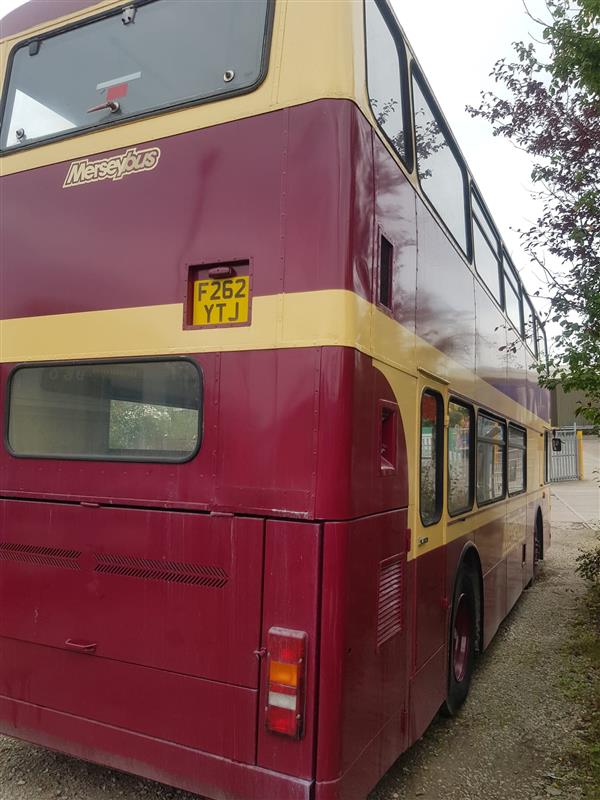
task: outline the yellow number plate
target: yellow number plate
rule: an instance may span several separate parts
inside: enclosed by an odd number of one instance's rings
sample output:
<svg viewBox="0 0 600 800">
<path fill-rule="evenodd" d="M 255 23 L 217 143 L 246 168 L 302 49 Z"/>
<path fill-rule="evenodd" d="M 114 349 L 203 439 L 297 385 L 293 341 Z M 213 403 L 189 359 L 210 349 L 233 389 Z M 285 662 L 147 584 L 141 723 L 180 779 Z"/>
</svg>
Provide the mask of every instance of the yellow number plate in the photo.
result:
<svg viewBox="0 0 600 800">
<path fill-rule="evenodd" d="M 198 280 L 194 282 L 193 315 L 193 325 L 209 326 L 220 325 L 231 325 L 247 323 L 249 319 L 250 295 L 249 276 L 244 276 L 218 279 Z"/>
</svg>

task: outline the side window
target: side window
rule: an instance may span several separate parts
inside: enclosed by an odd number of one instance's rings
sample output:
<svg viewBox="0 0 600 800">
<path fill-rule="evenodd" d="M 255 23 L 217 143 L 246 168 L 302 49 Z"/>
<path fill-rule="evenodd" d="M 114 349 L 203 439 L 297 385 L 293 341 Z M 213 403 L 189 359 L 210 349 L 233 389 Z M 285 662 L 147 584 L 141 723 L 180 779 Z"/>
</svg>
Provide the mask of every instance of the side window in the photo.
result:
<svg viewBox="0 0 600 800">
<path fill-rule="evenodd" d="M 512 267 L 505 257 L 504 263 L 505 295 L 506 314 L 518 332 L 521 337 L 523 335 L 522 308 L 522 302 L 519 284 Z"/>
<path fill-rule="evenodd" d="M 536 318 L 537 346 L 538 344 L 538 358 L 547 368 L 548 362 L 547 341 L 544 327 L 538 318 Z"/>
<path fill-rule="evenodd" d="M 526 485 L 527 455 L 527 440 L 526 431 L 512 425 L 509 425 L 508 444 L 508 491 L 510 496 L 525 491 Z"/>
<path fill-rule="evenodd" d="M 478 417 L 477 444 L 477 503 L 483 505 L 501 499 L 505 496 L 506 427 L 505 423 L 499 420 L 481 413 Z"/>
<path fill-rule="evenodd" d="M 415 74 L 413 78 L 413 92 L 415 121 L 417 170 L 422 189 L 438 212 L 452 235 L 463 251 L 467 253 L 467 243 L 465 205 L 465 171 L 455 152 L 451 139 L 440 120 L 436 109 L 426 90 L 422 87 L 420 78 Z"/>
<path fill-rule="evenodd" d="M 499 242 L 497 236 L 490 224 L 486 214 L 476 195 L 472 194 L 474 260 L 477 271 L 496 300 L 501 306 L 502 298 L 500 279 Z"/>
<path fill-rule="evenodd" d="M 443 478 L 442 474 L 443 454 L 443 402 L 441 396 L 437 393 L 429 390 L 423 393 L 421 403 L 421 440 L 420 463 L 420 508 L 422 524 L 426 526 L 436 523 L 441 518 L 442 504 Z"/>
<path fill-rule="evenodd" d="M 523 306 L 525 313 L 525 336 L 527 345 L 536 358 L 538 357 L 536 322 L 536 316 L 533 307 L 529 298 L 525 296 Z"/>
<path fill-rule="evenodd" d="M 471 510 L 473 503 L 473 473 L 474 413 L 472 408 L 456 401 L 449 401 L 448 453 L 448 513 L 453 516 Z"/>
<path fill-rule="evenodd" d="M 378 124 L 400 157 L 406 164 L 410 164 L 409 147 L 410 140 L 407 109 L 403 76 L 406 72 L 406 57 L 402 41 L 397 47 L 394 35 L 375 0 L 367 0 L 366 7 L 367 82 L 370 104 Z"/>
</svg>

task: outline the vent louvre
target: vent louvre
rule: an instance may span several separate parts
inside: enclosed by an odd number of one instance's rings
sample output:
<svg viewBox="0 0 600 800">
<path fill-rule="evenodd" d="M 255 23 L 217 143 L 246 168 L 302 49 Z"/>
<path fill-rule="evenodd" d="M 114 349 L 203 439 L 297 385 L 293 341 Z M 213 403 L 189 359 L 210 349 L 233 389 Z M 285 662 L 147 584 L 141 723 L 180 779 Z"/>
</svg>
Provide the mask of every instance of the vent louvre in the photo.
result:
<svg viewBox="0 0 600 800">
<path fill-rule="evenodd" d="M 97 563 L 94 570 L 97 573 L 144 579 L 157 580 L 189 585 L 204 586 L 210 588 L 224 588 L 230 579 L 227 573 L 222 567 L 147 559 L 136 557 L 111 554 L 96 554 Z"/>
<path fill-rule="evenodd" d="M 387 641 L 402 631 L 403 612 L 402 603 L 404 572 L 403 556 L 399 555 L 382 561 L 380 565 L 377 625 L 377 648 L 379 648 Z"/>
<path fill-rule="evenodd" d="M 0 560 L 21 562 L 37 566 L 48 566 L 76 570 L 81 569 L 78 560 L 81 555 L 80 551 L 32 545 L 4 542 L 0 542 Z"/>
</svg>

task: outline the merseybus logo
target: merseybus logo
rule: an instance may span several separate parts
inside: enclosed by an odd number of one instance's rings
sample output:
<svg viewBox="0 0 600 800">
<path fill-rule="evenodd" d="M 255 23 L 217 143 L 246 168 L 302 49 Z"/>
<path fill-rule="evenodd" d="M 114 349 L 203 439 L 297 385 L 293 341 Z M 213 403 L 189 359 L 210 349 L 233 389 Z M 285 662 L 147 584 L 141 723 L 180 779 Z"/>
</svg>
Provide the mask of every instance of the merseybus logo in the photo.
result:
<svg viewBox="0 0 600 800">
<path fill-rule="evenodd" d="M 106 159 L 91 161 L 87 159 L 76 161 L 71 163 L 62 188 L 105 180 L 121 180 L 129 175 L 141 172 L 153 170 L 158 164 L 162 151 L 156 147 L 143 150 L 138 150 L 134 148 L 128 149 L 124 154 Z"/>
</svg>

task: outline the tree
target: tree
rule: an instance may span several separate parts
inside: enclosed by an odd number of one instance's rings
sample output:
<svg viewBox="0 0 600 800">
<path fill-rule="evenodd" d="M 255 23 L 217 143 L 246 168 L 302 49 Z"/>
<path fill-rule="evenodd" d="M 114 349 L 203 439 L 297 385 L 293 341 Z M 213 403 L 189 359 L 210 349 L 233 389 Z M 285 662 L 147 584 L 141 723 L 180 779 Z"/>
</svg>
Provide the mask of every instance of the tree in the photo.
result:
<svg viewBox="0 0 600 800">
<path fill-rule="evenodd" d="M 503 96 L 483 91 L 479 108 L 467 108 L 473 116 L 484 118 L 492 124 L 494 134 L 506 137 L 533 158 L 532 180 L 541 205 L 541 213 L 534 226 L 520 232 L 525 251 L 544 271 L 548 283 L 550 306 L 549 319 L 560 327 L 550 359 L 549 370 L 540 375 L 540 382 L 550 388 L 560 383 L 566 391 L 583 390 L 589 398 L 579 412 L 593 424 L 600 423 L 600 11 L 600 0 L 547 0 L 547 21 L 532 18 L 540 28 L 543 42 L 514 44 L 516 60 L 499 60 L 490 73 L 503 92 Z M 563 266 L 558 270 L 547 263 L 547 256 Z M 541 53 L 547 49 L 551 55 L 545 61 Z"/>
</svg>

